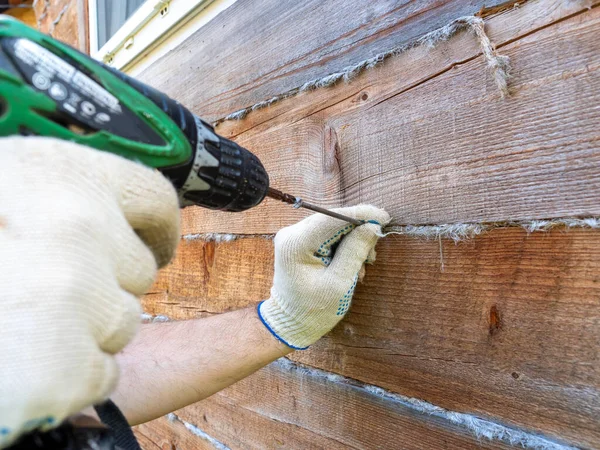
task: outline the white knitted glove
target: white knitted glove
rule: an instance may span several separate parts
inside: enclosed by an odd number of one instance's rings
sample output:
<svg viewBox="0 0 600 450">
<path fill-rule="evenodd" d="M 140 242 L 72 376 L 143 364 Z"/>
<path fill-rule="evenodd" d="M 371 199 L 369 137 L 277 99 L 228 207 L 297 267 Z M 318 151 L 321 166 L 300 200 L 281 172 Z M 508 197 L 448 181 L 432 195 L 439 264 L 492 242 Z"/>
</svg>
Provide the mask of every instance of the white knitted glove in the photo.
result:
<svg viewBox="0 0 600 450">
<path fill-rule="evenodd" d="M 59 140 L 33 137 L 0 139 L 0 447 L 8 445 L 24 432 L 36 428 L 47 429 L 58 425 L 64 418 L 107 398 L 117 382 L 118 369 L 113 355 L 121 350 L 134 335 L 140 320 L 140 307 L 136 296 L 142 295 L 152 284 L 157 268 L 169 262 L 177 244 L 179 235 L 179 211 L 176 194 L 170 183 L 158 172 L 114 155 Z"/>
<path fill-rule="evenodd" d="M 271 297 L 259 305 L 258 312 L 261 319 L 274 336 L 291 348 L 304 349 L 328 332 L 339 322 L 348 310 L 355 287 L 364 263 L 375 261 L 375 248 L 382 226 L 388 223 L 390 218 L 386 212 L 368 205 L 333 210 L 350 217 L 375 222 L 355 226 L 321 214 L 315 214 L 292 226 L 280 230 L 275 237 L 275 265 L 274 284 L 271 290 Z"/>
</svg>

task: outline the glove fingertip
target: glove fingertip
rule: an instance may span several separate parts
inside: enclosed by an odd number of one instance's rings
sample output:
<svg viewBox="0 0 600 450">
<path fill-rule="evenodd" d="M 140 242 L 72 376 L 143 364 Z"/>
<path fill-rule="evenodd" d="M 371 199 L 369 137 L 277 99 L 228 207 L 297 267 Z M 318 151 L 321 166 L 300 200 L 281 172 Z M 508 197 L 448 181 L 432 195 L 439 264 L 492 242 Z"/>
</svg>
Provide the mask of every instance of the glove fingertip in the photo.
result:
<svg viewBox="0 0 600 450">
<path fill-rule="evenodd" d="M 363 264 L 360 269 L 358 273 L 358 281 L 361 282 L 363 281 L 364 277 L 366 274 L 366 269 L 364 264 Z M 368 264 L 368 261 L 367 262 Z"/>
<path fill-rule="evenodd" d="M 355 230 L 355 232 L 359 231 L 364 234 L 364 239 L 368 239 L 371 243 L 374 248 L 379 238 L 383 237 L 383 229 L 381 224 L 374 221 L 369 221 Z"/>
<path fill-rule="evenodd" d="M 115 297 L 114 304 L 115 308 L 111 311 L 112 316 L 107 318 L 108 323 L 102 324 L 105 326 L 95 331 L 95 338 L 101 350 L 106 354 L 115 354 L 121 351 L 133 338 L 139 329 L 140 319 L 139 319 L 142 312 L 141 305 L 137 297 L 131 293 L 121 290 Z M 119 301 L 116 300 L 120 293 Z"/>
<path fill-rule="evenodd" d="M 369 253 L 365 262 L 367 264 L 373 264 L 376 260 L 376 251 L 374 246 Z"/>
</svg>

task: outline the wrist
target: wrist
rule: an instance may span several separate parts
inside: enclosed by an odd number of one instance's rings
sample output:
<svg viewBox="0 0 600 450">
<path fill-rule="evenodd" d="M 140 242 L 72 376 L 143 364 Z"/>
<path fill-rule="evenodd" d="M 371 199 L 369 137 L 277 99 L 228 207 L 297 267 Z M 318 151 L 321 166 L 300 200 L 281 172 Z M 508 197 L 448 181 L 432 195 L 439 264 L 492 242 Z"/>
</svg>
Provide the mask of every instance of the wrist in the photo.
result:
<svg viewBox="0 0 600 450">
<path fill-rule="evenodd" d="M 273 337 L 283 344 L 292 349 L 297 350 L 304 350 L 319 339 L 324 334 L 312 329 L 306 323 L 306 321 L 299 320 L 295 315 L 288 312 L 281 308 L 281 303 L 271 298 L 260 303 L 257 308 L 258 316 L 264 326 Z"/>
<path fill-rule="evenodd" d="M 262 300 L 255 308 L 249 309 L 249 315 L 254 322 L 258 333 L 261 337 L 261 342 L 267 342 L 269 346 L 273 346 L 274 350 L 280 353 L 280 357 L 299 349 L 291 345 L 279 336 L 275 332 L 266 321 L 261 311 L 261 305 L 266 302 Z"/>
</svg>

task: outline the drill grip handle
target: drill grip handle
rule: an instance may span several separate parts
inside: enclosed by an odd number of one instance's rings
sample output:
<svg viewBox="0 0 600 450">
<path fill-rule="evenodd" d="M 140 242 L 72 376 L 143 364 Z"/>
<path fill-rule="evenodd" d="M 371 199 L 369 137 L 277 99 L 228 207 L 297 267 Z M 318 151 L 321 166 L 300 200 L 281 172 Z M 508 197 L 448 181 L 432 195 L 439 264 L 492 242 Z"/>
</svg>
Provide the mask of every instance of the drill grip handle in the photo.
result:
<svg viewBox="0 0 600 450">
<path fill-rule="evenodd" d="M 184 133 L 192 145 L 192 148 L 195 148 L 197 140 L 197 132 L 194 115 L 186 108 L 178 102 L 165 94 L 151 87 L 146 84 L 135 79 L 114 68 L 104 65 L 105 68 L 131 87 L 135 89 L 155 104 L 175 122 Z"/>
</svg>

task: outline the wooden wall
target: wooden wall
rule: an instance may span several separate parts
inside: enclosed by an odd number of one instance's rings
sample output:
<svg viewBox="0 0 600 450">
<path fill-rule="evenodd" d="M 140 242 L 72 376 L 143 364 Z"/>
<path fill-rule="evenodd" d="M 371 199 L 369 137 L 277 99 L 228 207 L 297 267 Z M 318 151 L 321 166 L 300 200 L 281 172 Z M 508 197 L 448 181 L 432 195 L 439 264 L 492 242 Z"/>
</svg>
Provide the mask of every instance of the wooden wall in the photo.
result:
<svg viewBox="0 0 600 450">
<path fill-rule="evenodd" d="M 534 0 L 514 2 L 467 0 L 304 0 L 240 0 L 141 75 L 141 79 L 188 105 L 197 114 L 212 121 L 420 37 L 461 17 L 481 12 L 490 40 L 511 60 L 510 97 L 501 98 L 474 34 L 465 30 L 433 48 L 421 46 L 391 58 L 348 83 L 304 93 L 251 113 L 242 121 L 223 121 L 216 130 L 254 151 L 266 165 L 275 186 L 329 207 L 369 202 L 389 210 L 395 225 L 461 223 L 506 224 L 458 244 L 449 239 L 427 240 L 408 235 L 385 237 L 378 245 L 378 260 L 357 290 L 350 313 L 332 333 L 307 351 L 296 353 L 204 401 L 136 429 L 144 449 L 335 449 L 506 448 L 511 442 L 537 448 L 600 447 L 600 229 L 579 227 L 531 233 L 512 222 L 544 219 L 600 216 L 600 40 L 600 2 L 587 0 Z M 233 215 L 189 208 L 183 212 L 183 237 L 176 261 L 166 268 L 143 301 L 146 312 L 183 320 L 251 305 L 267 297 L 272 277 L 273 241 L 266 237 L 306 215 L 268 200 L 254 211 Z M 45 31 L 80 48 L 85 48 L 81 6 L 76 0 L 36 1 L 36 23 Z M 476 436 L 475 427 L 444 413 L 422 414 L 414 400 L 484 420 L 488 427 L 497 427 L 492 440 Z M 234 233 L 239 239 L 219 243 L 192 236 L 205 233 Z"/>
<path fill-rule="evenodd" d="M 468 428 L 424 415 L 394 401 L 395 393 L 562 443 L 589 448 L 600 447 L 600 230 L 581 228 L 530 233 L 518 226 L 507 226 L 457 244 L 450 240 L 428 241 L 409 236 L 390 236 L 378 244 L 378 260 L 357 290 L 350 314 L 332 333 L 309 350 L 292 355 L 292 361 L 343 377 L 329 379 L 288 365 L 274 365 L 201 403 L 177 412 L 177 420 L 162 419 L 138 428 L 149 449 L 168 444 L 188 449 L 221 444 L 230 448 L 435 448 L 503 447 L 507 442 L 478 440 Z M 260 155 L 276 186 L 327 206 L 373 203 L 390 211 L 396 224 L 489 223 L 600 215 L 599 83 L 600 51 L 600 10 L 592 2 L 536 0 L 484 10 L 487 34 L 513 65 L 509 98 L 501 99 L 473 33 L 463 32 L 432 48 L 418 47 L 393 58 L 348 83 L 299 95 L 251 113 L 242 121 L 224 121 L 216 129 Z M 149 69 L 141 78 L 190 106 L 198 115 L 214 120 L 415 38 L 482 7 L 478 2 L 290 2 L 241 0 Z M 182 320 L 250 305 L 268 296 L 272 275 L 272 241 L 261 237 L 300 219 L 305 214 L 268 201 L 251 212 L 233 215 L 190 208 L 184 211 L 183 234 L 234 233 L 244 238 L 220 243 L 184 238 L 176 260 L 166 269 L 144 301 L 146 311 Z M 191 432 L 195 427 L 216 440 L 215 444 Z M 392 397 L 373 395 L 373 386 L 384 388 Z"/>
<path fill-rule="evenodd" d="M 450 411 L 469 414 L 514 431 L 550 439 L 539 448 L 566 445 L 600 449 L 600 230 L 578 227 L 530 233 L 513 222 L 600 215 L 600 40 L 600 9 L 591 1 L 531 0 L 514 4 L 467 1 L 239 1 L 142 74 L 142 79 L 190 106 L 193 111 L 212 121 L 417 38 L 462 16 L 481 12 L 489 38 L 512 63 L 509 97 L 501 98 L 473 32 L 461 32 L 432 49 L 422 45 L 392 58 L 348 82 L 298 95 L 250 113 L 244 120 L 220 122 L 216 130 L 254 151 L 266 165 L 275 186 L 327 207 L 368 202 L 388 209 L 396 225 L 459 223 L 508 224 L 457 244 L 448 239 L 426 240 L 407 235 L 383 238 L 378 245 L 378 260 L 357 290 L 349 315 L 332 333 L 307 351 L 292 354 L 293 363 L 275 364 L 211 398 L 136 430 L 147 448 L 366 448 L 460 448 L 509 446 L 508 439 L 476 439 L 472 427 L 420 413 L 397 399 L 420 399 Z M 304 217 L 303 213 L 267 200 L 255 210 L 235 215 L 188 208 L 183 213 L 183 235 L 177 259 L 163 272 L 143 303 L 148 312 L 182 320 L 251 305 L 268 296 L 272 275 L 273 241 L 264 237 Z M 240 239 L 218 243 L 188 237 L 201 233 L 234 233 Z"/>
<path fill-rule="evenodd" d="M 89 53 L 87 30 L 87 0 L 38 0 L 33 2 L 33 8 L 35 15 L 35 25 L 39 30 L 80 50 Z"/>
</svg>

